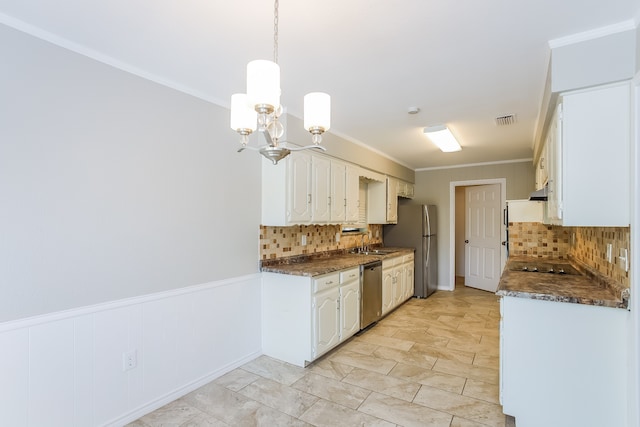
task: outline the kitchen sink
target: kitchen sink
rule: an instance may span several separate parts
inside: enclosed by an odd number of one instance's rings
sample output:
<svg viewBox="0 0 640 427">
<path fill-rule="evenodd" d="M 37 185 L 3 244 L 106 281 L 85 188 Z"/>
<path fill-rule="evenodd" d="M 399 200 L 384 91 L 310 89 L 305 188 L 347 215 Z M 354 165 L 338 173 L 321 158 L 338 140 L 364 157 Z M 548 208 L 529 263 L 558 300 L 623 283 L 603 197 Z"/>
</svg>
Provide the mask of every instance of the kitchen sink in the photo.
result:
<svg viewBox="0 0 640 427">
<path fill-rule="evenodd" d="M 397 252 L 397 250 L 387 249 L 370 249 L 354 248 L 349 251 L 349 253 L 353 254 L 370 255 L 385 255 Z"/>
</svg>

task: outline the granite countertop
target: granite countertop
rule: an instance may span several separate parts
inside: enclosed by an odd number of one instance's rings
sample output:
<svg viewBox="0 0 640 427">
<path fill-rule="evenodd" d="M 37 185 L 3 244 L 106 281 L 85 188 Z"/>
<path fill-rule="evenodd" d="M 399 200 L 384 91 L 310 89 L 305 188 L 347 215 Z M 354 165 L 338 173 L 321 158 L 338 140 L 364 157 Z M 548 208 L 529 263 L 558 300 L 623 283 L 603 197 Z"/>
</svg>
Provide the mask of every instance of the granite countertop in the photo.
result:
<svg viewBox="0 0 640 427">
<path fill-rule="evenodd" d="M 506 296 L 541 300 L 620 308 L 628 309 L 629 290 L 591 270 L 586 266 L 574 260 L 537 258 L 533 257 L 510 257 L 502 274 L 496 294 L 500 296 Z M 521 263 L 530 263 L 531 265 L 550 264 L 557 269 L 568 266 L 575 268 L 579 274 L 557 274 L 525 272 L 520 270 Z"/>
<path fill-rule="evenodd" d="M 308 255 L 304 255 L 270 260 L 262 260 L 260 268 L 262 272 L 269 272 L 283 274 L 313 277 L 358 266 L 372 262 L 407 255 L 414 252 L 414 248 L 383 247 L 371 248 L 394 252 L 383 254 L 352 254 L 345 250 L 339 250 Z"/>
</svg>

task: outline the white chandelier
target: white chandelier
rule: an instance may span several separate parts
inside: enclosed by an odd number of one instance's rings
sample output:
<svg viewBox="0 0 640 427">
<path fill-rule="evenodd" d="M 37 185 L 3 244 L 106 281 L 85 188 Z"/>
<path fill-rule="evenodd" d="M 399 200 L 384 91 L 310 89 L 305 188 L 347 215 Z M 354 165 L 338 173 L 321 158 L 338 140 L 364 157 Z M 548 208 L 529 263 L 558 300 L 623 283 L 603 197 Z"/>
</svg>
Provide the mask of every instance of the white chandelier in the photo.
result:
<svg viewBox="0 0 640 427">
<path fill-rule="evenodd" d="M 312 134 L 313 145 L 296 148 L 283 146 L 287 141 L 279 141 L 284 133 L 284 128 L 279 118 L 283 111 L 280 101 L 280 69 L 278 63 L 278 11 L 279 1 L 275 0 L 274 5 L 274 44 L 273 61 L 265 60 L 255 60 L 248 63 L 247 68 L 247 94 L 233 94 L 231 100 L 231 128 L 241 135 L 241 146 L 237 152 L 249 149 L 258 151 L 275 164 L 293 151 L 308 149 L 318 149 L 325 151 L 324 147 L 320 146 L 322 134 L 330 128 L 330 97 L 327 93 L 317 92 L 310 93 L 304 96 L 304 128 Z M 257 148 L 248 146 L 248 136 L 257 129 L 264 134 L 267 144 Z"/>
</svg>

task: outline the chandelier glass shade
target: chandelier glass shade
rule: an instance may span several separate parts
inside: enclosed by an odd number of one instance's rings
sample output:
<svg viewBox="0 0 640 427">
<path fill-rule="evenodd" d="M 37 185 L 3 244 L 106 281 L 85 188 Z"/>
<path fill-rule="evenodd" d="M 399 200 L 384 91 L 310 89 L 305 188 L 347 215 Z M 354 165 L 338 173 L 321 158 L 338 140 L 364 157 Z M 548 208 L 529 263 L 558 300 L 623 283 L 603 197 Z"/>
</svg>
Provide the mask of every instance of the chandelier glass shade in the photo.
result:
<svg viewBox="0 0 640 427">
<path fill-rule="evenodd" d="M 279 118 L 283 111 L 280 101 L 281 92 L 280 83 L 280 68 L 277 63 L 278 41 L 278 0 L 274 2 L 274 60 L 255 60 L 248 63 L 247 70 L 246 94 L 233 94 L 231 98 L 231 110 L 230 127 L 241 136 L 241 146 L 238 152 L 249 149 L 258 151 L 275 164 L 293 151 L 308 149 L 315 149 L 326 150 L 320 144 L 322 140 L 322 134 L 330 129 L 330 97 L 327 93 L 317 92 L 310 93 L 304 96 L 304 128 L 311 133 L 313 145 L 296 148 L 283 146 L 287 141 L 280 141 L 285 132 Z M 248 145 L 250 135 L 257 130 L 262 133 L 267 144 L 257 148 Z"/>
</svg>

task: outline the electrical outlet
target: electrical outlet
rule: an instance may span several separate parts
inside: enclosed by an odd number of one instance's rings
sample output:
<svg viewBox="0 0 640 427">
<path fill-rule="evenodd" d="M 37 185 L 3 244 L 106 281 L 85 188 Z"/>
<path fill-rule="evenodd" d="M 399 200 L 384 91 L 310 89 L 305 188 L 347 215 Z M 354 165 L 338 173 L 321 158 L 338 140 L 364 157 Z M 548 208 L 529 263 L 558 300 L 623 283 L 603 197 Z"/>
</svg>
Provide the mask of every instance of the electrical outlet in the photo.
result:
<svg viewBox="0 0 640 427">
<path fill-rule="evenodd" d="M 606 245 L 606 259 L 608 263 L 612 263 L 612 243 L 611 245 L 610 243 Z"/>
<path fill-rule="evenodd" d="M 624 248 L 620 248 L 619 251 L 619 255 L 617 259 L 617 263 L 620 269 L 624 270 L 626 273 L 628 270 L 628 249 Z"/>
<path fill-rule="evenodd" d="M 302 246 L 306 246 L 307 244 L 307 236 L 303 234 L 301 237 L 301 244 Z"/>
<path fill-rule="evenodd" d="M 122 357 L 123 367 L 122 365 L 123 372 L 124 372 L 128 371 L 137 367 L 137 352 L 138 351 L 134 350 L 132 351 L 123 353 Z"/>
<path fill-rule="evenodd" d="M 335 241 L 337 243 L 341 242 L 340 241 L 340 232 L 336 232 Z"/>
</svg>

